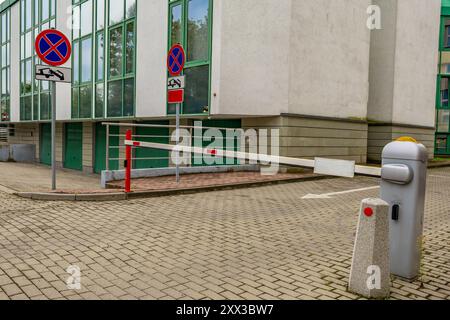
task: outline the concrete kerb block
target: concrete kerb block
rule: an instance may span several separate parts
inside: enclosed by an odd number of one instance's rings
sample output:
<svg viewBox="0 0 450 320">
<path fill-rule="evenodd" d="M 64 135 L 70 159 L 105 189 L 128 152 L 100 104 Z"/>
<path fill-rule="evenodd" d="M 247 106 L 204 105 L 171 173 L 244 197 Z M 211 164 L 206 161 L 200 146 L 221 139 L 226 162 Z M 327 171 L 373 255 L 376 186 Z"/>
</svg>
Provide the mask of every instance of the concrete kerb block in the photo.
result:
<svg viewBox="0 0 450 320">
<path fill-rule="evenodd" d="M 355 243 L 349 282 L 349 291 L 363 296 L 369 298 L 383 299 L 388 297 L 390 293 L 391 280 L 390 276 L 389 219 L 389 205 L 384 201 L 380 199 L 366 199 L 362 201 Z"/>
<path fill-rule="evenodd" d="M 79 194 L 75 195 L 75 200 L 78 201 L 90 201 L 94 202 L 99 201 L 118 201 L 127 200 L 127 194 L 123 193 L 107 193 L 103 194 Z"/>
</svg>

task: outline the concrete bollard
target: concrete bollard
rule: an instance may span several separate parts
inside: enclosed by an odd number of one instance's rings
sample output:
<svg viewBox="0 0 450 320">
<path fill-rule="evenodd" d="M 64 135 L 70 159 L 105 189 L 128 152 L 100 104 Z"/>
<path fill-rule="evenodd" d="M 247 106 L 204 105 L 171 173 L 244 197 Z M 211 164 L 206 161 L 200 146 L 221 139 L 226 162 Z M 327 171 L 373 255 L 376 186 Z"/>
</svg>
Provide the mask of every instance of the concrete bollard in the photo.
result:
<svg viewBox="0 0 450 320">
<path fill-rule="evenodd" d="M 349 282 L 349 291 L 363 296 L 367 298 L 385 298 L 389 296 L 390 292 L 390 270 L 389 247 L 389 205 L 384 201 L 380 199 L 364 199 L 362 203 L 355 243 Z"/>
</svg>

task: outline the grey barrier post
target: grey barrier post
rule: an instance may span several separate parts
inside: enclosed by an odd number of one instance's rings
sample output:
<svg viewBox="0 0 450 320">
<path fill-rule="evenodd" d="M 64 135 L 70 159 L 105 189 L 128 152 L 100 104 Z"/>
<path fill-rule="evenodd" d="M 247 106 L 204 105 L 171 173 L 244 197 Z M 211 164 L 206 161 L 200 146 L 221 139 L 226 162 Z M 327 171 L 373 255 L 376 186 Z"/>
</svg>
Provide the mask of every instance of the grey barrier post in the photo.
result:
<svg viewBox="0 0 450 320">
<path fill-rule="evenodd" d="M 382 154 L 381 193 L 381 198 L 389 204 L 390 232 L 390 262 L 392 274 L 407 279 L 414 279 L 419 276 L 421 259 L 424 212 L 428 155 L 426 148 L 411 138 L 402 138 L 385 146 Z"/>
</svg>

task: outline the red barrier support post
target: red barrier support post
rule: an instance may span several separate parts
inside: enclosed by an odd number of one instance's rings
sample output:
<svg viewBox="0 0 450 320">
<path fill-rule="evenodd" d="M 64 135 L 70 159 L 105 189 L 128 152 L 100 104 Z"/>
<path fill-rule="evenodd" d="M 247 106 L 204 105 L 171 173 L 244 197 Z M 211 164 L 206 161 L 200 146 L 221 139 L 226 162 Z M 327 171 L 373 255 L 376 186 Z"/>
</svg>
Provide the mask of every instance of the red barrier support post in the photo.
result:
<svg viewBox="0 0 450 320">
<path fill-rule="evenodd" d="M 132 156 L 132 147 L 128 145 L 126 147 L 126 153 L 125 174 L 125 193 L 130 193 L 131 191 L 131 176 Z M 132 132 L 131 130 L 127 130 L 126 135 L 126 140 L 131 141 L 132 139 Z"/>
</svg>

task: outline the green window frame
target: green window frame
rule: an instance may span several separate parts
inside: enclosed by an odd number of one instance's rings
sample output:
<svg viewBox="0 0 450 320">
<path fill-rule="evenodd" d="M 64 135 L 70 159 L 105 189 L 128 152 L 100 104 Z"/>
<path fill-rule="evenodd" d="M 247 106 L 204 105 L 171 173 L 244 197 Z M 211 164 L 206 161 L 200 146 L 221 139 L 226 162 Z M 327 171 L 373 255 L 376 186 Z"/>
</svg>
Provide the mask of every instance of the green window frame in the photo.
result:
<svg viewBox="0 0 450 320">
<path fill-rule="evenodd" d="M 78 23 L 73 27 L 73 57 L 72 61 L 74 73 L 72 88 L 72 119 L 88 119 L 121 118 L 134 117 L 135 111 L 135 57 L 136 35 L 136 0 L 73 0 L 73 8 L 74 24 Z M 126 60 L 128 44 L 132 44 L 131 54 L 132 68 L 127 72 L 111 75 L 109 71 L 110 65 L 110 49 L 109 38 L 111 34 L 121 30 L 120 57 L 123 61 L 122 70 L 126 68 L 125 62 L 131 59 Z M 91 8 L 92 18 L 89 18 L 89 31 L 85 30 L 83 22 L 86 17 L 83 13 L 83 7 Z M 113 102 L 119 105 L 119 112 L 111 112 L 108 91 L 116 98 Z M 126 43 L 127 35 L 126 31 L 132 26 L 131 42 Z M 123 15 L 117 21 L 117 11 L 122 11 Z M 116 86 L 119 81 L 121 86 Z M 85 49 L 86 45 L 90 50 Z M 90 55 L 86 59 L 86 54 Z M 89 68 L 84 67 L 88 64 Z"/>
<path fill-rule="evenodd" d="M 136 24 L 137 0 L 110 0 L 108 8 L 108 21 L 107 44 L 106 55 L 108 59 L 106 76 L 107 80 L 107 90 L 105 94 L 107 102 L 107 118 L 130 118 L 135 116 L 135 89 L 136 49 Z"/>
<path fill-rule="evenodd" d="M 72 106 L 71 113 L 72 119 L 91 119 L 93 115 L 92 111 L 93 101 L 93 80 L 94 58 L 94 26 L 96 17 L 94 7 L 98 1 L 105 1 L 103 0 L 73 0 L 72 13 L 72 67 L 73 71 L 72 92 Z"/>
<path fill-rule="evenodd" d="M 186 77 L 185 101 L 181 106 L 181 114 L 186 115 L 209 115 L 211 111 L 210 109 L 211 95 L 211 65 L 212 43 L 212 24 L 213 0 L 169 0 L 168 21 L 168 45 L 169 49 L 173 44 L 180 43 L 185 48 L 187 59 L 183 73 Z M 167 114 L 171 115 L 175 114 L 175 105 L 167 104 Z M 202 16 L 193 16 L 198 12 L 207 9 L 206 15 Z"/>
<path fill-rule="evenodd" d="M 34 46 L 35 39 L 41 31 L 51 28 L 56 28 L 56 0 L 20 0 L 20 121 L 30 121 L 51 120 L 51 93 L 49 81 L 39 81 L 35 80 L 35 65 L 39 64 L 43 64 L 35 53 Z"/>
<path fill-rule="evenodd" d="M 8 122 L 10 119 L 10 91 L 11 87 L 10 76 L 10 60 L 11 38 L 11 19 L 10 10 L 9 8 L 0 13 L 0 82 L 0 122 Z"/>
<path fill-rule="evenodd" d="M 439 55 L 439 60 L 437 81 L 436 102 L 436 126 L 435 153 L 438 155 L 450 155 L 450 104 L 449 100 L 450 90 L 450 15 L 447 13 L 441 16 L 441 22 L 439 46 L 440 50 Z"/>
</svg>

